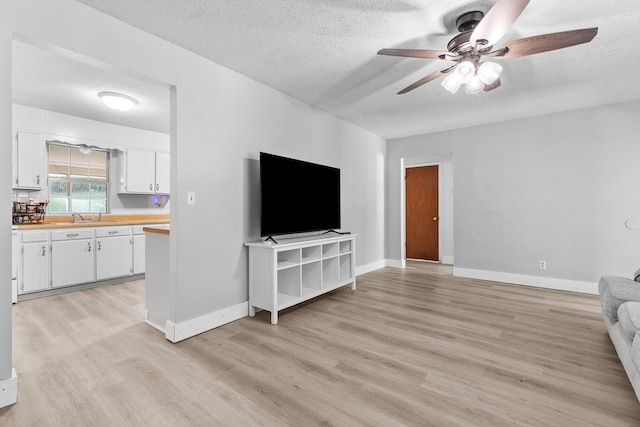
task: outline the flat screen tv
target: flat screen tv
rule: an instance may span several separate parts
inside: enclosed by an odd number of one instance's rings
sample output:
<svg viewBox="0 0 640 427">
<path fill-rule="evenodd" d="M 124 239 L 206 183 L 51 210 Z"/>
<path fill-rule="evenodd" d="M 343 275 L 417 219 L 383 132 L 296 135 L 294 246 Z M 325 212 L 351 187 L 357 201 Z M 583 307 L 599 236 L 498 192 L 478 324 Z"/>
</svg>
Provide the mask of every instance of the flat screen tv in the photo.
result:
<svg viewBox="0 0 640 427">
<path fill-rule="evenodd" d="M 339 229 L 341 224 L 340 205 L 340 169 L 261 152 L 260 157 L 261 217 L 261 236 L 269 236 L 327 230 Z"/>
</svg>

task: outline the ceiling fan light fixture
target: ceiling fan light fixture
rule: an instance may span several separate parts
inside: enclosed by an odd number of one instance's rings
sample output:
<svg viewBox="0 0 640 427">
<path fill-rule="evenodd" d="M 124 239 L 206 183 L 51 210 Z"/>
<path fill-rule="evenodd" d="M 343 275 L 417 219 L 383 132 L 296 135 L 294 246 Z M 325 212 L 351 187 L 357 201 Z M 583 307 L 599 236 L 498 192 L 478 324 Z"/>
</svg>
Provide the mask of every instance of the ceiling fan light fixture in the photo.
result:
<svg viewBox="0 0 640 427">
<path fill-rule="evenodd" d="M 476 70 L 475 65 L 469 61 L 463 61 L 457 66 L 455 71 L 460 77 L 460 81 L 463 85 L 467 83 L 474 77 Z"/>
<path fill-rule="evenodd" d="M 494 83 L 499 77 L 503 69 L 501 65 L 493 62 L 483 62 L 479 67 L 477 73 L 478 78 L 486 85 L 490 85 Z"/>
<path fill-rule="evenodd" d="M 447 76 L 441 83 L 441 86 L 453 94 L 457 92 L 461 85 L 461 79 L 459 75 L 454 71 Z"/>
<path fill-rule="evenodd" d="M 127 111 L 131 109 L 138 104 L 138 101 L 134 98 L 130 96 L 114 92 L 101 92 L 97 94 L 99 98 L 100 97 L 104 104 L 113 109 L 120 111 Z"/>
<path fill-rule="evenodd" d="M 440 59 L 455 62 L 453 65 L 424 77 L 397 93 L 403 94 L 415 89 L 443 75 L 448 74 L 446 81 L 441 85 L 454 94 L 460 86 L 465 84 L 467 93 L 473 94 L 483 90 L 490 91 L 502 85 L 499 77 L 503 68 L 498 64 L 481 62 L 483 58 L 517 58 L 579 45 L 591 42 L 598 32 L 598 27 L 587 28 L 544 34 L 513 40 L 494 50 L 494 44 L 503 37 L 528 5 L 530 0 L 494 0 L 488 12 L 475 11 L 464 13 L 457 18 L 456 25 L 460 33 L 451 39 L 446 47 L 447 51 L 424 49 L 381 49 L 377 54 L 411 58 Z"/>
<path fill-rule="evenodd" d="M 485 85 L 482 81 L 478 76 L 473 76 L 470 81 L 466 83 L 465 88 L 467 94 L 475 94 L 480 92 L 484 89 Z"/>
</svg>

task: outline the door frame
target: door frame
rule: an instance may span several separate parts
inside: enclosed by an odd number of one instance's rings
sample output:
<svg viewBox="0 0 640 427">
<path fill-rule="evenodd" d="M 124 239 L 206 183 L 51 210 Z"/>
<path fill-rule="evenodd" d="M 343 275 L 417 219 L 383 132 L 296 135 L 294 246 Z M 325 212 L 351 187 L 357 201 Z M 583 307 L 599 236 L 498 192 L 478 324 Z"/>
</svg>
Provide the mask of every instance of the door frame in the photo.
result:
<svg viewBox="0 0 640 427">
<path fill-rule="evenodd" d="M 406 254 L 406 170 L 412 168 L 430 166 L 438 166 L 438 218 L 442 217 L 443 202 L 442 189 L 442 173 L 443 169 L 441 165 L 445 162 L 433 162 L 405 164 L 405 159 L 401 159 L 401 196 L 400 235 L 402 268 L 405 268 L 407 259 Z M 438 263 L 442 263 L 442 249 L 443 238 L 442 221 L 438 220 Z"/>
</svg>

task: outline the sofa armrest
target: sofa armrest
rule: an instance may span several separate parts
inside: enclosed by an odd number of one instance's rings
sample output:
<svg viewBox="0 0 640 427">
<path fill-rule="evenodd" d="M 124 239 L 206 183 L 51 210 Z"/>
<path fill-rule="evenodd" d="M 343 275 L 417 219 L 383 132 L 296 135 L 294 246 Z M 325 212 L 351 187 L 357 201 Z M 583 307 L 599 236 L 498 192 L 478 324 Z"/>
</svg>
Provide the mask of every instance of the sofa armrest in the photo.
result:
<svg viewBox="0 0 640 427">
<path fill-rule="evenodd" d="M 640 329 L 640 302 L 630 301 L 620 305 L 618 312 L 618 317 L 622 332 L 627 338 L 631 342 Z"/>
<path fill-rule="evenodd" d="M 621 304 L 628 301 L 636 301 L 640 302 L 640 283 L 627 278 L 615 276 L 603 276 L 599 282 L 599 287 L 600 299 L 603 311 L 609 318 L 617 320 L 618 309 Z"/>
</svg>

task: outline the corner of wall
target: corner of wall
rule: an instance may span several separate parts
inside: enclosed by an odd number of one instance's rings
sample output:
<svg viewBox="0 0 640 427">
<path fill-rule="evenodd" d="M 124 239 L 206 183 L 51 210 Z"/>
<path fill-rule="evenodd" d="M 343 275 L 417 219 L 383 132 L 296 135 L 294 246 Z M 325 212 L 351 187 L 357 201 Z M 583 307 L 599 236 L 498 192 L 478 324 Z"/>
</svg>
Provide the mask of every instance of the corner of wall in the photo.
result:
<svg viewBox="0 0 640 427">
<path fill-rule="evenodd" d="M 17 375 L 15 369 L 12 369 L 12 377 L 5 380 L 0 381 L 0 408 L 1 408 L 17 403 Z"/>
<path fill-rule="evenodd" d="M 248 300 L 237 305 L 213 312 L 182 322 L 174 323 L 170 321 L 166 321 L 165 332 L 165 338 L 173 343 L 181 341 L 239 319 L 248 316 L 249 305 Z"/>
<path fill-rule="evenodd" d="M 402 259 L 403 260 L 391 259 L 387 259 L 386 261 L 386 265 L 387 267 L 400 268 L 405 268 L 406 266 L 406 260 Z"/>
<path fill-rule="evenodd" d="M 385 260 L 381 260 L 379 261 L 360 266 L 356 267 L 356 276 L 362 275 L 378 269 L 383 268 L 387 265 Z"/>
</svg>

